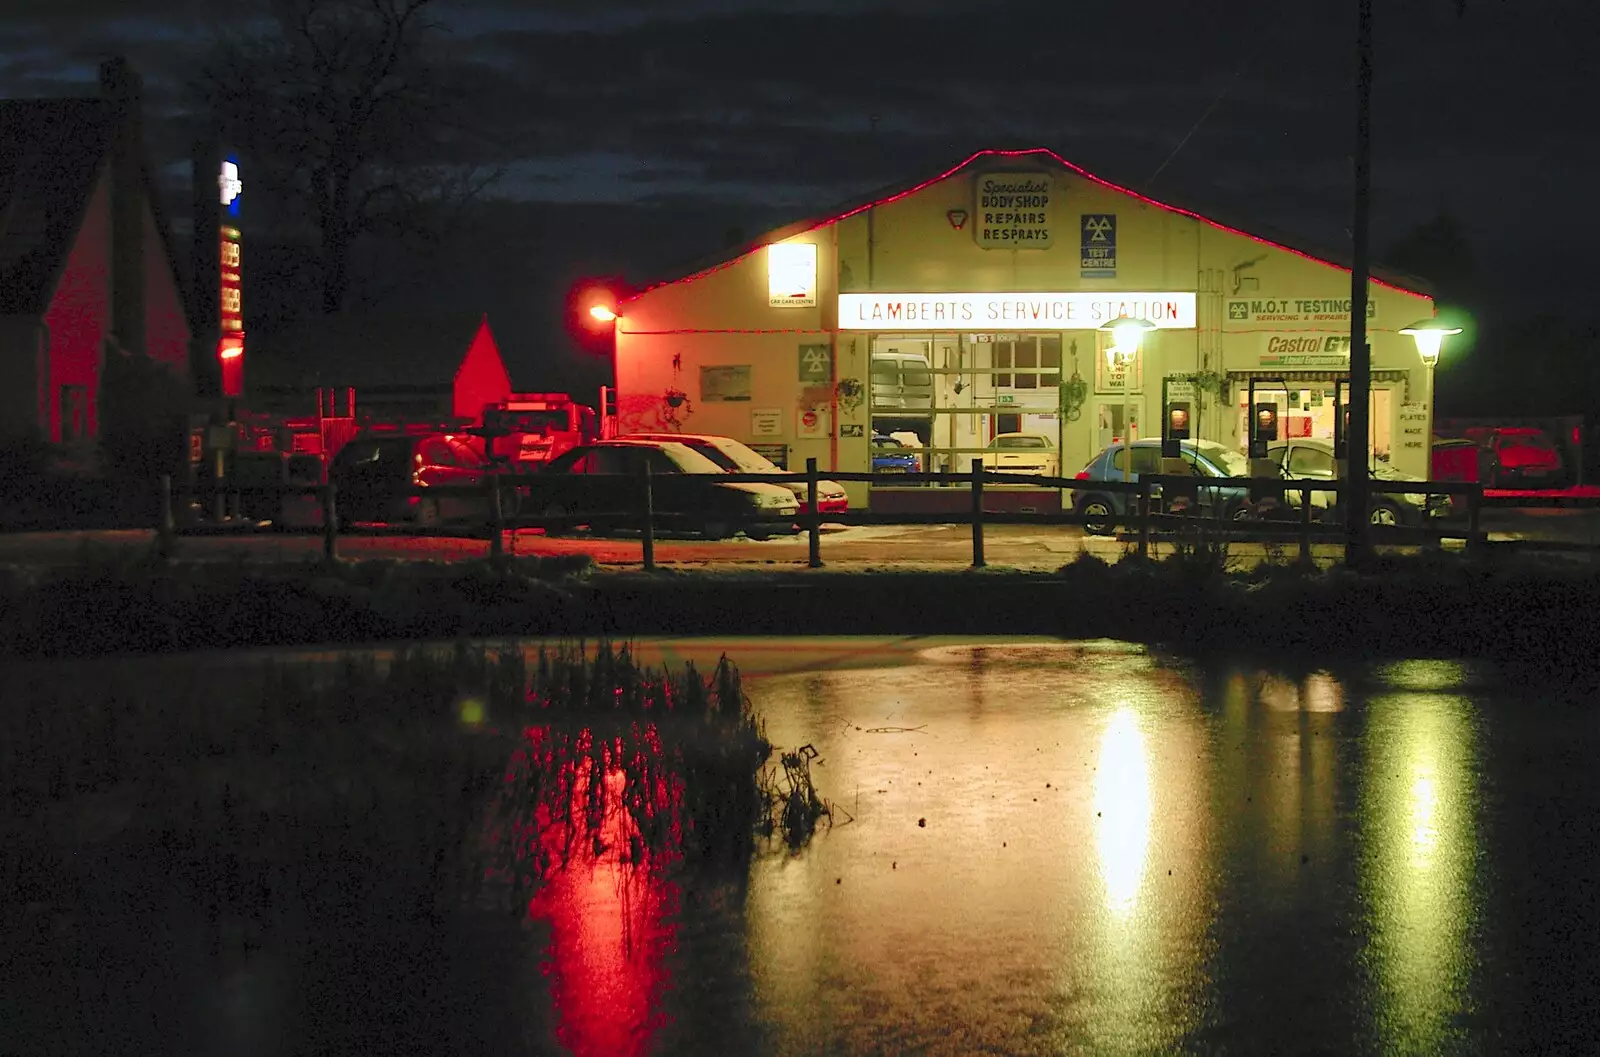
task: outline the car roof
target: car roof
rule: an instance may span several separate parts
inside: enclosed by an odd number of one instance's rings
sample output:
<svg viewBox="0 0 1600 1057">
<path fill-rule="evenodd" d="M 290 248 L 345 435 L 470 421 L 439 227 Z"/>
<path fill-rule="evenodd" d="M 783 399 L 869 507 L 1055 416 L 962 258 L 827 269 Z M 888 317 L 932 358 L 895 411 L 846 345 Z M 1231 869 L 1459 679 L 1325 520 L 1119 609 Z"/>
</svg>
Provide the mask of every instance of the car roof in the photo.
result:
<svg viewBox="0 0 1600 1057">
<path fill-rule="evenodd" d="M 656 433 L 643 432 L 639 433 L 631 433 L 621 437 L 607 439 L 618 441 L 638 441 L 654 443 L 665 442 L 672 442 L 734 440 L 732 438 L 720 435 L 696 434 Z"/>
</svg>

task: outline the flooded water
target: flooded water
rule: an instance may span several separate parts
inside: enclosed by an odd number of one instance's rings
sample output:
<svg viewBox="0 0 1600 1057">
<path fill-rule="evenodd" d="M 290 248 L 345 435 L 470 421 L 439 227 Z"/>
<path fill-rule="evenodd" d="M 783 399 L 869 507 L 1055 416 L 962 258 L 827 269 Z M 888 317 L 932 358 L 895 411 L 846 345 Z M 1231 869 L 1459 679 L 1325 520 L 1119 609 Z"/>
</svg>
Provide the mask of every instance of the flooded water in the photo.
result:
<svg viewBox="0 0 1600 1057">
<path fill-rule="evenodd" d="M 878 1053 L 1579 1053 L 1600 1050 L 1600 930 L 1599 717 L 1589 700 L 1468 663 L 1416 660 L 1284 673 L 1252 664 L 1195 665 L 1116 643 L 801 640 L 747 644 L 750 693 L 776 746 L 813 745 L 817 786 L 835 805 L 834 825 L 798 854 L 775 847 L 738 878 L 713 881 L 645 874 L 616 862 L 563 875 L 517 915 L 425 926 L 397 912 L 391 929 L 346 936 L 327 924 L 292 926 L 216 955 L 170 921 L 158 929 L 127 915 L 97 923 L 98 936 L 38 975 L 15 950 L 1 956 L 0 1052 L 180 1052 L 279 1053 L 873 1054 Z M 645 643 L 664 659 L 738 651 L 739 644 Z"/>
</svg>

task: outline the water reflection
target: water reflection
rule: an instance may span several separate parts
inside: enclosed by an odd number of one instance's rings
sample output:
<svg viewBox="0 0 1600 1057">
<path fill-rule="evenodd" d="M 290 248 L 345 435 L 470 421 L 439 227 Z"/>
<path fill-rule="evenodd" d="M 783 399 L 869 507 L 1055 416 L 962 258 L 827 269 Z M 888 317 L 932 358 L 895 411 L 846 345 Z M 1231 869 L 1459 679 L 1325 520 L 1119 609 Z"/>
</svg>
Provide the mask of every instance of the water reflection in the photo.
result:
<svg viewBox="0 0 1600 1057">
<path fill-rule="evenodd" d="M 1117 918 L 1126 919 L 1135 909 L 1144 875 L 1150 839 L 1151 793 L 1145 747 L 1134 709 L 1125 705 L 1114 712 L 1102 736 L 1095 782 L 1096 839 L 1107 908 Z"/>
<path fill-rule="evenodd" d="M 1475 816 L 1478 793 L 1478 739 L 1471 699 L 1458 695 L 1405 691 L 1371 699 L 1364 740 L 1366 758 L 1361 799 L 1366 827 L 1362 852 L 1362 882 L 1370 920 L 1370 963 L 1375 976 L 1380 1035 L 1432 1052 L 1459 1043 L 1462 1017 L 1470 1011 L 1469 990 L 1475 959 L 1470 938 L 1477 926 L 1476 867 L 1478 844 Z M 1449 673 L 1436 663 L 1398 671 L 1402 684 L 1438 685 Z"/>
</svg>

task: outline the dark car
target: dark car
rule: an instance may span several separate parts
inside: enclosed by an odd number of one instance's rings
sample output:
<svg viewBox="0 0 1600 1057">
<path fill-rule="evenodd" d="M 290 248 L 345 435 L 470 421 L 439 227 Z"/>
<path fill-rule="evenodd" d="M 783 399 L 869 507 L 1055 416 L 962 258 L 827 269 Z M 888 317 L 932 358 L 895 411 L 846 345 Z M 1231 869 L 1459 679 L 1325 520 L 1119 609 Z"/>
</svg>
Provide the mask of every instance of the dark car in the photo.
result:
<svg viewBox="0 0 1600 1057">
<path fill-rule="evenodd" d="M 1080 482 L 1138 480 L 1143 474 L 1159 475 L 1164 472 L 1160 438 L 1134 440 L 1131 445 L 1113 444 L 1102 450 L 1075 476 Z M 1181 447 L 1182 464 L 1187 475 L 1203 480 L 1209 478 L 1241 478 L 1250 476 L 1249 461 L 1237 452 L 1209 441 L 1183 441 Z M 1075 489 L 1074 511 L 1084 519 L 1085 531 L 1094 534 L 1109 533 L 1117 521 L 1126 517 L 1132 495 L 1125 491 L 1097 490 L 1090 484 Z M 1193 489 L 1195 502 L 1201 515 L 1230 520 L 1245 520 L 1256 516 L 1247 487 L 1232 485 L 1197 486 Z M 1133 472 L 1125 474 L 1126 461 L 1131 456 Z"/>
<path fill-rule="evenodd" d="M 1440 494 L 1373 492 L 1368 501 L 1368 521 L 1376 525 L 1423 525 L 1429 518 L 1449 515 L 1451 506 L 1449 496 Z M 1286 479 L 1333 482 L 1336 478 L 1336 459 L 1333 446 L 1325 441 L 1313 439 L 1297 439 L 1273 444 L 1267 451 Z M 1373 481 L 1399 483 L 1422 482 L 1423 478 L 1400 472 L 1373 457 L 1369 476 Z M 1337 492 L 1312 492 L 1313 513 L 1332 514 L 1332 520 L 1341 520 L 1336 503 Z M 1293 506 L 1300 502 L 1299 493 L 1291 489 L 1287 496 Z"/>
<path fill-rule="evenodd" d="M 772 484 L 726 482 L 726 470 L 683 443 L 629 440 L 610 440 L 579 446 L 561 455 L 526 480 L 527 494 L 523 508 L 550 519 L 568 519 L 573 526 L 586 525 L 595 532 L 642 525 L 642 478 L 647 464 L 652 476 L 652 510 L 662 518 L 662 528 L 685 528 L 715 539 L 730 536 L 742 529 L 754 539 L 794 531 L 799 502 L 792 490 Z"/>
<path fill-rule="evenodd" d="M 884 434 L 875 434 L 872 439 L 872 473 L 911 473 L 920 471 L 920 456 L 894 437 Z"/>
<path fill-rule="evenodd" d="M 488 494 L 427 494 L 428 488 L 482 487 L 489 471 L 486 461 L 472 438 L 454 434 L 366 434 L 358 434 L 342 447 L 329 466 L 328 479 L 336 488 L 336 511 L 341 524 L 361 522 L 410 522 L 427 527 L 455 520 L 486 521 L 489 515 Z"/>
</svg>

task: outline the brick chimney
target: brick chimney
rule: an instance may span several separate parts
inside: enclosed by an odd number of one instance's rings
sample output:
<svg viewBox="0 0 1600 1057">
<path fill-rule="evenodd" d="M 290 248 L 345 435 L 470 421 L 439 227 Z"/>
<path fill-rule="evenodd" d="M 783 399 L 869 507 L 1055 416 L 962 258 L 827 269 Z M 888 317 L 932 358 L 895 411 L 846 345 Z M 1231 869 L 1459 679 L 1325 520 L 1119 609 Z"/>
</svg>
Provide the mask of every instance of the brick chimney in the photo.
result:
<svg viewBox="0 0 1600 1057">
<path fill-rule="evenodd" d="M 101 64 L 100 72 L 101 97 L 111 103 L 117 117 L 111 145 L 111 209 L 112 217 L 111 332 L 122 353 L 145 355 L 145 226 L 146 202 L 142 116 L 142 79 L 120 55 Z"/>
</svg>

